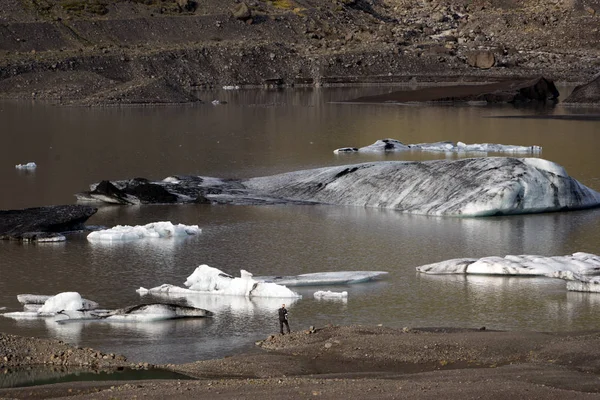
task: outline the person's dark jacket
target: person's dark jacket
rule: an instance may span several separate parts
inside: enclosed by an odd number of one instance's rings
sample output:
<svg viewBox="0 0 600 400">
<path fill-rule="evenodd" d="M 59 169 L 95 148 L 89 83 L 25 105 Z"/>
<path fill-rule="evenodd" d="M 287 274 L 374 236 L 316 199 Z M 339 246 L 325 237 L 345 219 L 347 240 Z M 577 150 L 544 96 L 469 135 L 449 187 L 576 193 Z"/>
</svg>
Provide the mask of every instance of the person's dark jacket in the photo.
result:
<svg viewBox="0 0 600 400">
<path fill-rule="evenodd" d="M 278 310 L 279 312 L 279 320 L 282 321 L 286 321 L 288 318 L 288 313 L 287 309 L 282 307 Z"/>
</svg>

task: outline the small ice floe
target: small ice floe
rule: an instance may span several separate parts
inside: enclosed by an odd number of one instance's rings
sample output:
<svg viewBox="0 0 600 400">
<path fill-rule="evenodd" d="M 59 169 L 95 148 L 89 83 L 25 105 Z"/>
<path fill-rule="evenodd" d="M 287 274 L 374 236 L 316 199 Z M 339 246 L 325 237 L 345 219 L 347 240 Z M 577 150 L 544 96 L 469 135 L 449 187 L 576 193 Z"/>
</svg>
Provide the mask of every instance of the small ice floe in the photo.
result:
<svg viewBox="0 0 600 400">
<path fill-rule="evenodd" d="M 257 281 L 252 274 L 244 270 L 240 271 L 240 277 L 234 277 L 225 273 L 218 269 L 204 264 L 196 268 L 194 272 L 188 277 L 184 284 L 187 288 L 166 284 L 148 289 L 142 287 L 136 290 L 139 294 L 166 293 L 178 293 L 182 294 L 203 293 L 238 296 L 253 297 L 268 297 L 291 298 L 297 298 L 301 296 L 284 286 L 274 283 Z"/>
<path fill-rule="evenodd" d="M 561 256 L 515 255 L 508 255 L 504 257 L 464 258 L 448 260 L 436 263 L 420 266 L 415 269 L 419 272 L 429 274 L 469 274 L 543 276 L 572 280 L 577 276 L 585 276 L 600 275 L 600 256 L 582 252 L 578 252 L 571 255 Z"/>
<path fill-rule="evenodd" d="M 80 300 L 76 297 L 77 292 L 62 292 L 64 293 L 54 296 L 47 295 L 25 294 L 21 294 L 17 295 L 17 300 L 25 306 L 36 305 L 43 306 L 46 302 L 52 298 L 52 302 L 58 301 L 56 297 L 60 295 L 59 299 L 63 300 L 68 299 L 72 300 L 75 298 L 77 302 Z M 99 306 L 97 302 L 80 297 L 82 306 L 80 308 L 88 310 L 97 309 Z"/>
<path fill-rule="evenodd" d="M 32 170 L 37 168 L 37 166 L 35 162 L 29 162 L 25 164 L 19 164 L 15 165 L 15 168 L 21 170 Z"/>
<path fill-rule="evenodd" d="M 342 285 L 362 283 L 378 279 L 389 273 L 382 271 L 336 271 L 334 272 L 326 272 L 310 273 L 293 276 L 260 276 L 253 278 L 259 281 L 270 282 L 288 286 L 309 286 L 332 285 Z"/>
<path fill-rule="evenodd" d="M 177 319 L 190 318 L 199 318 L 212 317 L 213 313 L 207 310 L 194 307 L 163 303 L 152 303 L 131 306 L 114 310 L 95 310 L 97 311 L 67 310 L 61 311 L 58 313 L 68 318 L 56 322 L 61 323 L 83 321 L 131 322 L 150 322 Z"/>
<path fill-rule="evenodd" d="M 329 291 L 318 291 L 314 293 L 314 298 L 319 300 L 323 299 L 327 300 L 328 299 L 347 299 L 348 295 L 348 291 L 338 292 L 334 292 L 327 290 Z"/>
<path fill-rule="evenodd" d="M 119 225 L 109 229 L 92 232 L 86 237 L 90 241 L 128 241 L 149 238 L 167 238 L 194 235 L 201 233 L 201 229 L 196 225 L 187 225 L 179 224 L 175 225 L 168 221 L 166 222 L 157 222 L 151 223 L 141 226 L 123 226 Z"/>
<path fill-rule="evenodd" d="M 377 153 L 407 151 L 451 152 L 458 153 L 462 152 L 495 153 L 528 154 L 538 154 L 543 150 L 539 145 L 528 146 L 508 145 L 487 143 L 477 144 L 466 144 L 460 141 L 456 143 L 449 141 L 431 143 L 405 144 L 395 139 L 380 139 L 371 145 L 359 148 L 351 147 L 345 147 L 334 150 L 334 154 L 340 154 L 357 152 L 370 153 Z"/>
<path fill-rule="evenodd" d="M 59 311 L 68 310 L 74 311 L 83 310 L 92 310 L 98 308 L 98 303 L 89 300 L 83 299 L 78 292 L 63 292 L 53 296 L 23 294 L 17 296 L 18 301 L 24 305 L 24 311 L 7 313 L 1 314 L 6 317 L 17 318 L 30 318 L 51 317 L 56 316 Z"/>
</svg>

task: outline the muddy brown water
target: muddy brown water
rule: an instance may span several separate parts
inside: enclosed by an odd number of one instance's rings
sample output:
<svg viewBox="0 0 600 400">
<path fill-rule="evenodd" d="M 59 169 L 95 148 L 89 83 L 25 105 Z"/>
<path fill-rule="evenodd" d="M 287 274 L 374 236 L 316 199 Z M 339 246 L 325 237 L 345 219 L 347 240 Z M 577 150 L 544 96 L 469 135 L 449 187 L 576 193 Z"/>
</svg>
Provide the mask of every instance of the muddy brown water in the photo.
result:
<svg viewBox="0 0 600 400">
<path fill-rule="evenodd" d="M 180 285 L 202 262 L 238 276 L 240 268 L 258 275 L 285 275 L 338 270 L 388 270 L 389 276 L 381 281 L 345 287 L 301 288 L 302 300 L 287 301 L 292 331 L 327 324 L 382 324 L 390 326 L 448 326 L 512 330 L 559 331 L 595 329 L 600 325 L 600 294 L 567 292 L 563 281 L 537 277 L 429 276 L 416 274 L 416 266 L 451 258 L 515 254 L 564 255 L 579 251 L 600 254 L 600 210 L 474 219 L 411 216 L 388 210 L 325 206 L 233 206 L 181 205 L 177 206 L 103 207 L 88 223 L 111 227 L 119 224 L 136 225 L 157 221 L 199 225 L 204 231 L 198 237 L 108 244 L 88 243 L 84 233 L 72 234 L 65 243 L 27 244 L 0 241 L 0 306 L 18 312 L 17 293 L 52 294 L 74 290 L 110 309 L 157 299 L 138 296 L 135 289 L 169 283 Z M 203 92 L 207 104 L 157 107 L 66 108 L 27 102 L 1 102 L 0 210 L 76 202 L 74 194 L 103 179 L 147 178 L 160 179 L 177 173 L 221 177 L 251 177 L 309 168 L 377 160 L 424 160 L 460 156 L 414 152 L 380 155 L 332 154 L 337 147 L 365 146 L 385 137 L 408 143 L 451 141 L 543 146 L 541 157 L 559 163 L 577 180 L 600 192 L 600 125 L 591 118 L 571 119 L 559 116 L 600 114 L 599 108 L 564 107 L 462 106 L 343 104 L 334 102 L 387 91 L 381 87 L 269 91 L 249 90 Z M 130 324 L 90 322 L 59 324 L 52 320 L 17 320 L 0 317 L 0 331 L 29 336 L 58 338 L 74 344 L 126 355 L 131 362 L 177 363 L 224 356 L 244 350 L 278 329 L 277 312 L 282 300 L 197 297 L 186 302 L 216 312 L 215 318 Z M 317 301 L 312 294 L 319 289 L 349 292 L 347 301 Z M 39 165 L 35 171 L 17 171 L 14 165 L 33 161 Z M 212 106 L 213 99 L 224 100 L 228 104 Z M 569 88 L 560 88 L 563 99 Z"/>
</svg>

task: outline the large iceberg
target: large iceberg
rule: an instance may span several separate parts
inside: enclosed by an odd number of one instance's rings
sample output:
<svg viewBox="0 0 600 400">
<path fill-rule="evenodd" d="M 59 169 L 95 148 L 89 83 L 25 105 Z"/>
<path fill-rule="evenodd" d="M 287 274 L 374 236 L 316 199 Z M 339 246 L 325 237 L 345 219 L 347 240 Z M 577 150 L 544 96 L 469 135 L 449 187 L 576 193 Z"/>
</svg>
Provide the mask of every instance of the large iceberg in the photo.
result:
<svg viewBox="0 0 600 400">
<path fill-rule="evenodd" d="M 95 231 L 90 233 L 86 238 L 90 241 L 128 241 L 149 238 L 166 238 L 182 236 L 196 235 L 201 233 L 201 229 L 196 225 L 187 225 L 179 224 L 175 225 L 168 221 L 150 223 L 142 226 L 124 226 L 118 225 L 110 229 Z"/>
<path fill-rule="evenodd" d="M 453 259 L 417 267 L 418 272 L 429 274 L 468 274 L 491 275 L 512 275 L 543 276 L 573 280 L 580 276 L 600 275 L 600 256 L 582 252 L 578 252 L 571 255 L 559 256 L 515 255 L 508 255 L 504 257 L 465 258 Z"/>
<path fill-rule="evenodd" d="M 475 144 L 466 144 L 462 142 L 456 142 L 447 141 L 431 143 L 405 144 L 395 139 L 381 139 L 370 145 L 361 148 L 351 147 L 345 147 L 334 150 L 334 154 L 340 154 L 360 152 L 363 153 L 379 153 L 392 152 L 415 151 L 466 153 L 470 153 L 474 152 L 481 153 L 487 153 L 491 152 L 498 153 L 527 154 L 539 154 L 543 148 L 535 145 L 531 146 L 507 145 L 489 143 Z"/>
<path fill-rule="evenodd" d="M 571 178 L 561 166 L 553 162 L 537 158 L 484 157 L 455 160 L 438 160 L 418 162 L 386 161 L 320 168 L 242 180 L 223 179 L 203 177 L 169 177 L 152 185 L 158 185 L 181 201 L 230 204 L 326 204 L 386 208 L 414 214 L 476 217 L 582 209 L 600 206 L 600 194 Z M 110 193 L 97 197 L 98 193 L 86 192 L 78 195 L 79 199 L 96 200 L 105 199 Z M 137 183 L 130 180 L 111 183 L 123 191 Z"/>
<path fill-rule="evenodd" d="M 199 293 L 236 296 L 256 297 L 297 298 L 301 296 L 286 287 L 275 283 L 258 281 L 254 279 L 252 274 L 244 270 L 240 271 L 240 277 L 233 277 L 216 268 L 210 267 L 204 263 L 196 268 L 192 274 L 184 281 L 185 288 L 167 284 L 148 289 L 141 287 L 136 291 L 141 294 L 153 293 L 160 294 L 190 294 Z"/>
</svg>

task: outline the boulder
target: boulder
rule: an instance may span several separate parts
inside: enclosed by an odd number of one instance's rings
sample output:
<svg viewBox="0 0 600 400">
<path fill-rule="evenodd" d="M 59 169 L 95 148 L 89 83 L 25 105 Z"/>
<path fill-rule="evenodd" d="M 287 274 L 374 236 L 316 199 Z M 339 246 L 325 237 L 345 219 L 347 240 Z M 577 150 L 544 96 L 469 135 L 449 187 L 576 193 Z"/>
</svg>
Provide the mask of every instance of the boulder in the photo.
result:
<svg viewBox="0 0 600 400">
<path fill-rule="evenodd" d="M 180 11 L 185 11 L 192 12 L 196 10 L 197 6 L 197 2 L 194 0 L 176 0 L 177 4 L 179 7 Z"/>
<path fill-rule="evenodd" d="M 482 101 L 490 103 L 518 103 L 534 101 L 541 102 L 554 101 L 559 97 L 559 93 L 552 81 L 542 77 L 532 79 L 520 80 L 508 80 L 494 83 L 479 85 L 464 85 L 431 87 L 415 90 L 407 90 L 397 91 L 380 95 L 366 96 L 350 100 L 346 102 L 382 103 L 438 102 L 459 102 Z"/>
<path fill-rule="evenodd" d="M 0 239 L 9 240 L 17 240 L 34 241 L 42 238 L 46 239 L 58 233 L 83 229 L 85 221 L 97 212 L 97 208 L 83 205 L 60 205 L 16 210 L 8 210 L 0 211 Z"/>
<path fill-rule="evenodd" d="M 488 50 L 481 50 L 479 51 L 474 51 L 467 54 L 467 62 L 470 66 L 482 69 L 488 69 L 494 66 L 496 61 L 494 53 Z"/>
<path fill-rule="evenodd" d="M 232 11 L 233 17 L 237 19 L 242 21 L 246 21 L 252 18 L 252 14 L 250 9 L 246 3 L 245 2 L 241 2 L 232 9 Z"/>
<path fill-rule="evenodd" d="M 573 91 L 564 101 L 564 103 L 584 103 L 582 104 L 600 103 L 600 74 L 598 77 L 589 83 L 577 86 Z"/>
</svg>

